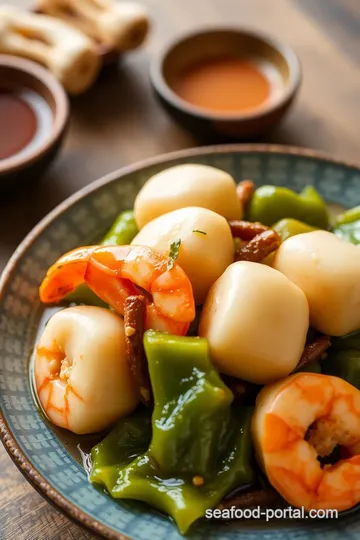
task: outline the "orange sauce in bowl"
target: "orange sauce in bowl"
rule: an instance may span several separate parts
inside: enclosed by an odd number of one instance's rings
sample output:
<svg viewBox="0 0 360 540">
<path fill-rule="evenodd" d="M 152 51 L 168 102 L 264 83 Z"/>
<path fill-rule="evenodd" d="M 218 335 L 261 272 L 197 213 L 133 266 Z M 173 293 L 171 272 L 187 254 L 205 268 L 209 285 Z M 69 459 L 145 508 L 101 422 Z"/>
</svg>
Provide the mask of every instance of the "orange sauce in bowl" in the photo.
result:
<svg viewBox="0 0 360 540">
<path fill-rule="evenodd" d="M 258 108 L 269 100 L 271 89 L 270 81 L 260 69 L 249 61 L 239 58 L 219 58 L 207 60 L 191 66 L 181 74 L 172 87 L 178 96 L 192 105 L 217 112 L 232 113 L 248 111 Z"/>
</svg>

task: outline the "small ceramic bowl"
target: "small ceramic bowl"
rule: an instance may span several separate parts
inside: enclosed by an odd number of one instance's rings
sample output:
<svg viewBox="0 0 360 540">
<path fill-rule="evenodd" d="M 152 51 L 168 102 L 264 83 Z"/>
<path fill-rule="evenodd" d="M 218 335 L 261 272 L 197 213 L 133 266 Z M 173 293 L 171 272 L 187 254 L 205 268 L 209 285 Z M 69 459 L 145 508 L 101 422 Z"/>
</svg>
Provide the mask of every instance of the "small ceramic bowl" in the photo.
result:
<svg viewBox="0 0 360 540">
<path fill-rule="evenodd" d="M 28 181 L 32 181 L 41 175 L 56 155 L 61 145 L 68 121 L 69 113 L 68 99 L 61 85 L 50 72 L 33 62 L 10 55 L 0 55 L 0 90 L 15 92 L 20 96 L 24 95 L 24 101 L 29 100 L 36 115 L 37 123 L 37 129 L 42 130 L 41 136 L 32 144 L 15 154 L 0 160 L 0 188 L 12 187 L 15 183 Z M 46 119 L 38 109 L 39 105 L 43 107 Z"/>
<path fill-rule="evenodd" d="M 241 29 L 209 29 L 188 35 L 174 42 L 158 57 L 154 59 L 151 68 L 151 80 L 156 93 L 164 107 L 174 118 L 195 135 L 209 137 L 220 136 L 226 138 L 251 138 L 267 132 L 280 121 L 291 104 L 299 88 L 301 80 L 301 65 L 296 55 L 290 47 L 256 31 Z M 274 98 L 266 101 L 263 105 L 245 112 L 216 112 L 195 106 L 178 96 L 173 88 L 180 75 L 193 66 L 202 62 L 219 58 L 240 58 L 258 64 L 264 64 L 275 74 L 279 84 Z"/>
</svg>

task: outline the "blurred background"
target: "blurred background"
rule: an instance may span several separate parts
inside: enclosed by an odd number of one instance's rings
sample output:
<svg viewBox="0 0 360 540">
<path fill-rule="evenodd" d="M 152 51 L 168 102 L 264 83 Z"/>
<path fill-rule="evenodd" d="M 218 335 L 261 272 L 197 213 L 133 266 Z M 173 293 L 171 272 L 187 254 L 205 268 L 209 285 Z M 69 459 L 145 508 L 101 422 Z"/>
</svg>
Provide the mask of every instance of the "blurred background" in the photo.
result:
<svg viewBox="0 0 360 540">
<path fill-rule="evenodd" d="M 169 117 L 154 97 L 149 78 L 149 65 L 152 58 L 163 50 L 167 43 L 186 32 L 207 26 L 246 25 L 270 34 L 293 47 L 301 60 L 303 71 L 303 80 L 297 100 L 284 120 L 273 132 L 261 138 L 260 142 L 302 146 L 322 150 L 343 159 L 360 164 L 360 0 L 140 0 L 148 10 L 151 21 L 151 31 L 144 45 L 140 48 L 123 56 L 117 65 L 104 72 L 94 86 L 84 94 L 71 99 L 71 113 L 69 130 L 60 154 L 50 169 L 31 189 L 21 188 L 8 194 L 0 194 L 0 271 L 20 241 L 46 213 L 71 194 L 96 179 L 119 168 L 159 154 L 200 145 L 201 141 L 184 130 Z M 91 535 L 84 532 L 54 511 L 23 479 L 1 447 L 0 454 L 0 539 L 89 539 Z M 32 7 L 32 0 L 12 0 L 11 4 L 24 8 Z"/>
</svg>

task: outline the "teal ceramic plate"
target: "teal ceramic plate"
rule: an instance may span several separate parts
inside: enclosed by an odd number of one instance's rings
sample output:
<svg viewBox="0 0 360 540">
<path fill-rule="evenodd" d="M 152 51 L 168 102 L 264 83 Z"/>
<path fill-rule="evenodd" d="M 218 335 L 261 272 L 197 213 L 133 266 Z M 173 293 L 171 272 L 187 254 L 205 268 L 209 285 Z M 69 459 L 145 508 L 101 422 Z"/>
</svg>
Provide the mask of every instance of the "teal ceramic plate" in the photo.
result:
<svg viewBox="0 0 360 540">
<path fill-rule="evenodd" d="M 48 267 L 63 253 L 79 245 L 91 243 L 102 234 L 121 210 L 131 208 L 138 190 L 149 177 L 160 170 L 180 163 L 191 162 L 206 164 L 225 169 L 237 179 L 252 178 L 259 185 L 264 183 L 285 186 L 298 190 L 309 184 L 313 184 L 328 201 L 346 207 L 360 204 L 360 168 L 306 150 L 284 147 L 251 145 L 210 147 L 185 151 L 151 160 L 115 173 L 90 185 L 63 203 L 52 212 L 32 231 L 15 252 L 2 276 L 0 288 L 0 431 L 3 442 L 11 457 L 29 481 L 42 495 L 59 509 L 84 526 L 105 537 L 120 540 L 127 538 L 138 540 L 177 540 L 181 538 L 174 525 L 165 517 L 144 506 L 125 502 L 117 503 L 88 483 L 86 472 L 74 454 L 67 449 L 66 440 L 43 421 L 33 401 L 29 382 L 28 365 L 42 311 L 38 296 L 38 287 Z M 200 523 L 189 537 L 195 540 L 317 540 L 343 540 L 360 537 L 360 515 L 355 511 L 336 520 L 274 521 L 267 523 L 260 521 L 238 521 L 230 524 Z"/>
</svg>

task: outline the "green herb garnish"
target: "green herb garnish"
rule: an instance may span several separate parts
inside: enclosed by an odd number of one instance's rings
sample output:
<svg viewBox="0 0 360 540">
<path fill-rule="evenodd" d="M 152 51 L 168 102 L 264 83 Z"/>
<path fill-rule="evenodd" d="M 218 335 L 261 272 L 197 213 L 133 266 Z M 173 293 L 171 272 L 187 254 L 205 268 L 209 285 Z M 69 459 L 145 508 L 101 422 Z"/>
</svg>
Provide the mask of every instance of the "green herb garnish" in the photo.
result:
<svg viewBox="0 0 360 540">
<path fill-rule="evenodd" d="M 204 231 L 202 231 L 197 229 L 192 231 L 194 233 L 203 234 L 201 235 L 205 235 L 208 234 Z"/>
<path fill-rule="evenodd" d="M 170 248 L 168 259 L 167 268 L 167 270 L 171 270 L 173 267 L 175 262 L 178 257 L 181 243 L 181 239 L 179 239 L 171 243 Z"/>
</svg>

